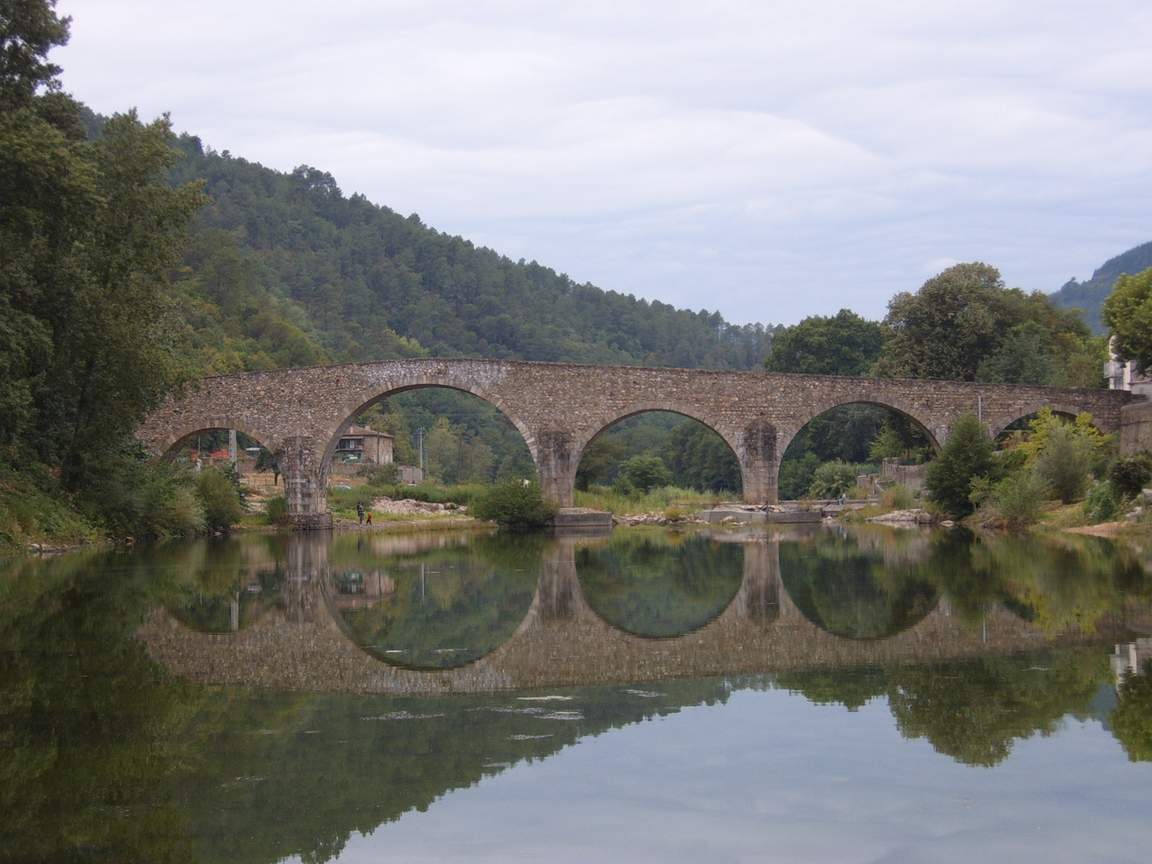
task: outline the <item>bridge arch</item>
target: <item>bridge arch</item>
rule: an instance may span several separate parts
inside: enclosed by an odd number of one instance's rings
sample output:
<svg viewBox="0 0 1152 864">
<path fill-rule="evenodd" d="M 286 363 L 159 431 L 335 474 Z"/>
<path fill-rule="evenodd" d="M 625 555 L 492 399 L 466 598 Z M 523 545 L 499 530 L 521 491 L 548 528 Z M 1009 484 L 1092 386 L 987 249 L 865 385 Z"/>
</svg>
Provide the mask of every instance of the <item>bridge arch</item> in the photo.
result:
<svg viewBox="0 0 1152 864">
<path fill-rule="evenodd" d="M 217 414 L 190 418 L 175 431 L 158 438 L 145 439 L 145 445 L 155 454 L 165 461 L 173 459 L 181 448 L 190 442 L 197 435 L 220 430 L 233 430 L 255 441 L 273 453 L 277 453 L 282 445 L 275 431 L 248 417 L 225 414 Z"/>
<path fill-rule="evenodd" d="M 472 381 L 447 379 L 442 376 L 421 376 L 413 380 L 383 383 L 369 388 L 363 388 L 343 400 L 335 414 L 341 418 L 336 426 L 326 428 L 323 450 L 319 452 L 321 468 L 325 478 L 338 443 L 345 431 L 354 423 L 355 419 L 374 404 L 403 393 L 428 389 L 440 389 L 451 390 L 473 396 L 494 408 L 518 431 L 527 448 L 538 473 L 540 464 L 537 442 L 531 428 L 506 401 L 496 394 Z"/>
<path fill-rule="evenodd" d="M 949 423 L 942 422 L 940 418 L 930 418 L 918 416 L 920 412 L 916 406 L 905 404 L 903 400 L 897 399 L 863 396 L 859 398 L 847 398 L 826 400 L 815 404 L 799 422 L 782 429 L 780 433 L 778 453 L 781 459 L 795 438 L 806 426 L 819 417 L 838 408 L 860 405 L 879 407 L 895 412 L 916 423 L 927 435 L 930 443 L 934 449 L 939 450 L 941 443 L 947 436 Z"/>
<path fill-rule="evenodd" d="M 661 413 L 674 414 L 697 423 L 714 433 L 725 443 L 740 467 L 742 488 L 746 492 L 755 484 L 755 478 L 751 476 L 743 444 L 735 433 L 706 419 L 707 412 L 684 404 L 667 400 L 653 400 L 640 403 L 635 403 L 620 411 L 606 412 L 596 417 L 574 441 L 571 450 L 571 484 L 574 489 L 577 471 L 589 445 L 601 435 L 617 424 L 646 413 Z"/>
<path fill-rule="evenodd" d="M 989 435 L 995 440 L 1014 424 L 1030 417 L 1045 409 L 1051 410 L 1054 414 L 1073 419 L 1087 410 L 1068 402 L 1034 401 L 1020 407 L 1000 412 L 992 417 L 988 422 Z"/>
</svg>

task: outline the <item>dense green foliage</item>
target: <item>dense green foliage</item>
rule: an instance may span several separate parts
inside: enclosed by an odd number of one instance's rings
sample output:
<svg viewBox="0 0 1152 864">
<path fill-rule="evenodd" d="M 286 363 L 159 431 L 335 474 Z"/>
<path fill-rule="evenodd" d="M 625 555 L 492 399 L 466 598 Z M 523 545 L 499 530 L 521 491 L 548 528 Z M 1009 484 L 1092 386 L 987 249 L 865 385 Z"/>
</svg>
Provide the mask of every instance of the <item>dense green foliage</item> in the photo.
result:
<svg viewBox="0 0 1152 864">
<path fill-rule="evenodd" d="M 1095 271 L 1090 279 L 1082 283 L 1073 278 L 1050 296 L 1053 303 L 1059 307 L 1077 310 L 1094 333 L 1099 334 L 1105 332 L 1102 316 L 1105 302 L 1112 291 L 1118 278 L 1124 274 L 1133 275 L 1152 267 L 1152 241 L 1133 248 L 1107 261 Z"/>
<path fill-rule="evenodd" d="M 1044 449 L 1037 458 L 1034 467 L 1037 475 L 1051 493 L 1063 503 L 1070 503 L 1082 497 L 1088 481 L 1093 454 L 1091 443 L 1081 436 L 1076 435 L 1072 426 L 1065 424 L 1053 430 Z"/>
<path fill-rule="evenodd" d="M 1126 676 L 1119 692 L 1119 701 L 1111 719 L 1113 733 L 1123 746 L 1131 761 L 1152 761 L 1152 661 L 1148 661 L 1138 673 Z"/>
<path fill-rule="evenodd" d="M 992 472 L 994 448 L 983 425 L 975 415 L 968 414 L 959 418 L 951 429 L 949 437 L 936 459 L 929 466 L 924 486 L 931 497 L 948 512 L 956 516 L 963 516 L 972 512 L 973 506 L 971 499 L 972 483 L 975 478 L 988 476 Z"/>
<path fill-rule="evenodd" d="M 577 470 L 576 485 L 578 490 L 587 490 L 594 486 L 614 486 L 625 462 L 632 457 L 652 457 L 660 459 L 671 474 L 670 484 L 676 487 L 736 495 L 742 487 L 740 467 L 732 450 L 719 434 L 697 421 L 671 412 L 654 411 L 643 413 L 616 423 L 601 432 L 586 446 Z"/>
<path fill-rule="evenodd" d="M 608 623 L 626 632 L 647 637 L 664 638 L 679 636 L 700 628 L 724 611 L 740 588 L 743 571 L 743 551 L 740 545 L 721 543 L 702 535 L 675 538 L 663 532 L 614 532 L 608 543 L 578 549 L 576 564 L 583 596 L 595 612 Z"/>
<path fill-rule="evenodd" d="M 1133 455 L 1117 458 L 1110 467 L 1108 471 L 1108 479 L 1116 491 L 1125 498 L 1132 498 L 1139 494 L 1152 480 L 1152 455 L 1145 451 Z"/>
<path fill-rule="evenodd" d="M 517 530 L 526 530 L 543 527 L 555 516 L 555 509 L 544 501 L 539 486 L 528 481 L 512 481 L 495 485 L 487 489 L 476 498 L 472 506 L 472 513 L 479 518 L 495 522 L 502 527 Z"/>
<path fill-rule="evenodd" d="M 635 494 L 643 495 L 655 488 L 672 485 L 672 474 L 659 456 L 639 455 L 630 458 L 621 465 L 616 482 L 617 488 L 625 495 Z"/>
<path fill-rule="evenodd" d="M 900 292 L 891 301 L 884 323 L 887 333 L 876 371 L 883 376 L 1076 386 L 1100 386 L 1104 343 L 1091 337 L 1089 329 L 1074 312 L 1056 308 L 1045 294 L 1006 288 L 997 269 L 982 263 L 958 264 L 928 280 L 916 293 Z"/>
<path fill-rule="evenodd" d="M 172 169 L 174 183 L 203 178 L 213 205 L 201 211 L 192 235 L 197 258 L 188 260 L 188 295 L 219 321 L 236 341 L 261 338 L 259 297 L 273 297 L 280 304 L 265 314 L 265 320 L 287 319 L 326 358 L 338 361 L 381 359 L 422 354 L 718 368 L 752 368 L 762 362 L 770 332 L 760 325 L 731 326 L 717 313 L 687 311 L 582 284 L 534 262 L 518 262 L 430 228 L 415 214 L 404 217 L 359 195 L 344 196 L 331 174 L 304 165 L 285 174 L 225 153 L 207 151 L 195 137 L 183 136 L 178 144 L 188 157 Z M 244 304 L 243 321 L 231 321 L 225 303 Z M 244 280 L 206 278 L 225 265 Z M 221 356 L 214 368 L 238 368 Z M 225 235 L 233 239 L 218 253 Z M 240 369 L 251 362 L 240 355 Z"/>
<path fill-rule="evenodd" d="M 1023 530 L 1037 522 L 1044 502 L 1047 497 L 1050 487 L 1037 471 L 1022 468 L 1009 473 L 993 486 L 987 502 L 1002 527 L 1015 531 Z"/>
<path fill-rule="evenodd" d="M 826 499 L 837 498 L 848 493 L 855 486 L 858 473 L 858 466 L 840 461 L 832 461 L 821 464 L 814 472 L 812 482 L 808 490 L 808 496 L 817 499 Z"/>
<path fill-rule="evenodd" d="M 1121 359 L 1130 360 L 1142 369 L 1152 369 L 1152 266 L 1138 274 L 1118 277 L 1112 292 L 1104 303 L 1104 318 L 1114 337 L 1114 351 Z"/>
<path fill-rule="evenodd" d="M 879 323 L 868 321 L 847 309 L 843 309 L 833 317 L 811 316 L 796 325 L 780 329 L 772 340 L 765 366 L 769 371 L 792 373 L 864 376 L 869 374 L 882 349 L 883 331 Z"/>
</svg>

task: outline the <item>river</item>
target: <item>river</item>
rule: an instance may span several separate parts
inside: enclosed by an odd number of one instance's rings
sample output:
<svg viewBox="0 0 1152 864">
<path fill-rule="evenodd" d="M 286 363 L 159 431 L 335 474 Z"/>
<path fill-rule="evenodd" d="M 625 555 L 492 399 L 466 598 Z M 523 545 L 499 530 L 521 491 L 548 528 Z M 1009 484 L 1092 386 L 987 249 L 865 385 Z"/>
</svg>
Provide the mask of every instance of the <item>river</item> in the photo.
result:
<svg viewBox="0 0 1152 864">
<path fill-rule="evenodd" d="M 1145 664 L 1152 655 L 1152 572 L 1136 550 L 1097 538 L 974 536 L 963 531 L 824 527 L 717 533 L 618 528 L 610 537 L 508 536 L 490 533 L 252 535 L 0 562 L 0 862 L 732 861 L 899 862 L 941 861 L 1146 862 L 1152 843 L 1152 686 Z"/>
</svg>

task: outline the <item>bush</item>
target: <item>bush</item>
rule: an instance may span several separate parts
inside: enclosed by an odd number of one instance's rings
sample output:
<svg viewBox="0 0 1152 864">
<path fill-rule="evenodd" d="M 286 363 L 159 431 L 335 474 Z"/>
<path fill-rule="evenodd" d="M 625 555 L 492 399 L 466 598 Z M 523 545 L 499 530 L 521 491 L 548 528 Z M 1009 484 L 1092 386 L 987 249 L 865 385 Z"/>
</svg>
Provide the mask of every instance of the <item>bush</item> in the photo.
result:
<svg viewBox="0 0 1152 864">
<path fill-rule="evenodd" d="M 545 526 L 555 516 L 555 508 L 544 500 L 538 485 L 525 481 L 512 481 L 493 486 L 477 497 L 472 506 L 472 512 L 477 518 L 495 522 L 503 528 L 515 530 L 527 530 Z"/>
<path fill-rule="evenodd" d="M 841 461 L 833 461 L 821 464 L 815 471 L 808 493 L 810 497 L 820 499 L 836 498 L 845 494 L 856 485 L 857 467 L 851 464 Z"/>
<path fill-rule="evenodd" d="M 394 485 L 398 484 L 400 480 L 400 471 L 399 466 L 392 464 L 366 466 L 357 472 L 357 476 L 366 478 L 369 485 L 377 486 Z"/>
<path fill-rule="evenodd" d="M 660 457 L 650 455 L 640 455 L 628 459 L 621 465 L 616 481 L 616 486 L 623 494 L 647 494 L 651 489 L 671 485 L 673 478 L 671 472 Z"/>
<path fill-rule="evenodd" d="M 995 484 L 988 499 L 988 504 L 999 523 L 1010 530 L 1022 530 L 1038 521 L 1045 496 L 1046 484 L 1034 471 L 1025 469 L 1012 473 Z"/>
<path fill-rule="evenodd" d="M 1088 482 L 1093 453 L 1092 444 L 1076 433 L 1067 423 L 1051 429 L 1046 445 L 1035 461 L 1036 474 L 1049 490 L 1065 504 L 1070 503 L 1082 497 Z"/>
<path fill-rule="evenodd" d="M 243 517 L 244 505 L 237 485 L 227 472 L 214 468 L 207 468 L 200 471 L 196 479 L 196 495 L 203 509 L 205 526 L 210 530 L 227 531 Z"/>
<path fill-rule="evenodd" d="M 1145 452 L 1131 456 L 1122 457 L 1113 462 L 1108 471 L 1108 479 L 1115 494 L 1124 499 L 1136 498 L 1152 479 L 1152 455 Z"/>
<path fill-rule="evenodd" d="M 1084 503 L 1085 516 L 1093 523 L 1111 521 L 1118 515 L 1126 497 L 1118 494 L 1114 483 L 1111 479 L 1096 483 L 1089 492 Z"/>
<path fill-rule="evenodd" d="M 914 503 L 914 498 L 910 490 L 906 487 L 900 484 L 895 484 L 884 491 L 882 498 L 882 504 L 884 508 L 894 510 L 901 510 L 911 508 Z"/>
<path fill-rule="evenodd" d="M 989 475 L 994 467 L 994 447 L 983 425 L 975 415 L 969 414 L 959 418 L 952 428 L 951 433 L 936 459 L 928 467 L 925 485 L 929 494 L 946 512 L 956 516 L 966 516 L 974 510 L 971 499 L 972 483 L 975 478 Z"/>
<path fill-rule="evenodd" d="M 266 521 L 270 524 L 282 524 L 287 521 L 288 511 L 286 499 L 284 496 L 277 496 L 267 500 L 265 514 Z"/>
</svg>

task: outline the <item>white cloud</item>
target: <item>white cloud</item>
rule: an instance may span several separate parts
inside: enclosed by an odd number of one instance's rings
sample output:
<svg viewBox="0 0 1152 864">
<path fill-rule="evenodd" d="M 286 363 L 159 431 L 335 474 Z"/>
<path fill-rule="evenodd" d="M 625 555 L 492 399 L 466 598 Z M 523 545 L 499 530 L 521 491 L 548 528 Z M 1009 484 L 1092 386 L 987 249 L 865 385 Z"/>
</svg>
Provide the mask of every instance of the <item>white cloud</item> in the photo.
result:
<svg viewBox="0 0 1152 864">
<path fill-rule="evenodd" d="M 281 2 L 158 4 L 134 0 L 61 0 L 61 11 L 75 16 L 72 44 L 59 52 L 67 88 L 102 112 L 137 105 L 148 115 L 171 110 L 176 127 L 197 133 L 209 144 L 285 170 L 306 162 L 334 173 L 342 187 L 517 257 L 533 258 L 583 280 L 695 308 L 718 306 L 732 320 L 790 321 L 847 306 L 878 316 L 892 292 L 919 286 L 927 260 L 979 258 L 1000 265 L 1010 283 L 1049 290 L 1152 234 L 1152 69 L 1146 47 L 1152 37 L 1152 17 L 1140 0 L 1025 2 L 852 2 L 676 4 L 589 1 L 560 7 L 521 2 L 450 4 L 349 2 L 325 5 Z"/>
</svg>

